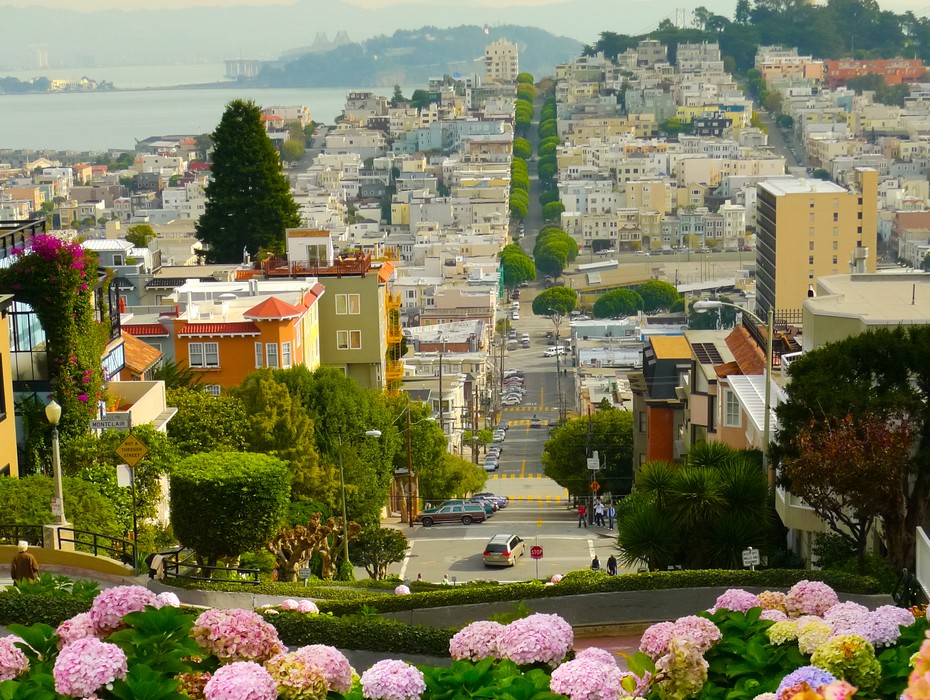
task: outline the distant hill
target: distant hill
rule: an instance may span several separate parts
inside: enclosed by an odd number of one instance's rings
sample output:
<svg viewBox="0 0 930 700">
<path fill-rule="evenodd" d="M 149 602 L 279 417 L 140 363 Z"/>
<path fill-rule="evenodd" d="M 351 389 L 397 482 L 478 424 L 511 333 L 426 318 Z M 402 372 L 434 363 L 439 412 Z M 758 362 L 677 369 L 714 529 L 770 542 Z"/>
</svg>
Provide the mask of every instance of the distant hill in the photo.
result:
<svg viewBox="0 0 930 700">
<path fill-rule="evenodd" d="M 518 45 L 520 70 L 539 76 L 552 74 L 556 63 L 578 55 L 583 47 L 580 42 L 531 27 L 507 25 L 494 27 L 493 34 L 478 26 L 463 26 L 446 29 L 427 27 L 412 31 L 400 30 L 389 36 L 379 36 L 360 43 L 351 43 L 326 52 L 309 52 L 293 60 L 265 66 L 255 84 L 264 87 L 340 87 L 356 85 L 382 86 L 423 84 L 431 77 L 440 77 L 445 74 L 467 76 L 484 73 L 483 59 L 485 46 L 494 39 L 504 38 Z"/>
</svg>

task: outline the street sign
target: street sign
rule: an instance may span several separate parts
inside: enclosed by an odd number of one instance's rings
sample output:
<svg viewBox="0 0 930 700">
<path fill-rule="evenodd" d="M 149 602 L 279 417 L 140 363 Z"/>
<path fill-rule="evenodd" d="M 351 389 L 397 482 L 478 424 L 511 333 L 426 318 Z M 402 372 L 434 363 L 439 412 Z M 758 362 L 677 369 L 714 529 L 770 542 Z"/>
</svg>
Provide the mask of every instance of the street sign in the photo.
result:
<svg viewBox="0 0 930 700">
<path fill-rule="evenodd" d="M 124 488 L 131 487 L 133 483 L 133 469 L 127 464 L 119 464 L 116 466 L 117 474 L 117 487 Z"/>
<path fill-rule="evenodd" d="M 135 467 L 141 459 L 145 457 L 148 451 L 147 446 L 132 434 L 129 434 L 115 450 L 118 455 L 131 467 Z"/>
<path fill-rule="evenodd" d="M 543 558 L 543 548 L 535 544 L 530 550 L 530 554 L 532 559 L 537 560 Z"/>
<path fill-rule="evenodd" d="M 586 462 L 587 464 L 587 469 L 595 471 L 600 468 L 599 455 L 598 451 L 594 451 L 591 457 L 587 458 Z"/>
<path fill-rule="evenodd" d="M 51 497 L 51 511 L 53 516 L 59 517 L 63 515 L 63 509 L 61 501 L 55 497 Z"/>
<path fill-rule="evenodd" d="M 595 492 L 596 492 L 600 489 L 600 485 L 597 481 L 592 481 L 590 485 L 591 490 Z"/>
<path fill-rule="evenodd" d="M 743 566 L 748 566 L 753 567 L 760 564 L 760 550 L 751 547 L 742 551 L 742 560 Z"/>
<path fill-rule="evenodd" d="M 109 417 L 102 419 L 93 419 L 89 421 L 89 426 L 91 430 L 101 430 L 110 429 L 127 430 L 131 428 L 129 415 L 121 416 Z"/>
<path fill-rule="evenodd" d="M 299 568 L 298 575 L 299 579 L 304 580 L 311 578 L 312 572 L 310 568 Z"/>
</svg>

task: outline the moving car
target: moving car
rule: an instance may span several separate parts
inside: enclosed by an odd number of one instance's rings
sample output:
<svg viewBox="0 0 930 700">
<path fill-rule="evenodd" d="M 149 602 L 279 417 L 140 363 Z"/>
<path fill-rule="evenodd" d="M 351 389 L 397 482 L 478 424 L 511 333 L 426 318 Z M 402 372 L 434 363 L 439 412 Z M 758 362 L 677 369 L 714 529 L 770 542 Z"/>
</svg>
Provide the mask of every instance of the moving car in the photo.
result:
<svg viewBox="0 0 930 700">
<path fill-rule="evenodd" d="M 543 357 L 554 357 L 558 355 L 564 355 L 566 352 L 565 348 L 560 346 L 552 347 L 546 349 L 543 354 Z"/>
<path fill-rule="evenodd" d="M 520 320 L 520 316 L 519 312 L 515 309 L 512 313 L 511 315 L 511 319 L 515 321 L 516 321 Z"/>
<path fill-rule="evenodd" d="M 498 534 L 491 538 L 487 544 L 483 553 L 483 559 L 485 567 L 494 565 L 515 566 L 517 558 L 525 554 L 525 543 L 519 536 L 508 534 Z"/>
<path fill-rule="evenodd" d="M 533 428 L 538 428 L 542 426 L 542 423 L 540 418 L 534 416 L 531 420 L 530 423 L 530 427 Z"/>
<path fill-rule="evenodd" d="M 483 522 L 486 518 L 485 508 L 480 505 L 454 504 L 427 509 L 419 513 L 415 520 L 422 523 L 425 528 L 437 523 L 460 523 L 464 525 Z"/>
</svg>

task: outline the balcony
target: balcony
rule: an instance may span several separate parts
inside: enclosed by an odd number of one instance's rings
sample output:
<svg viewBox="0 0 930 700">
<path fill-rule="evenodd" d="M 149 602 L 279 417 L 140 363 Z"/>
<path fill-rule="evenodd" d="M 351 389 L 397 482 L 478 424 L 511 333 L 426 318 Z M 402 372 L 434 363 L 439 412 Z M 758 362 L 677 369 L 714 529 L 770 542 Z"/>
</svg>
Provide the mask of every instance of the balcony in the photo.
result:
<svg viewBox="0 0 930 700">
<path fill-rule="evenodd" d="M 386 363 L 385 378 L 387 382 L 394 382 L 401 381 L 404 376 L 404 364 L 403 360 L 399 360 L 395 361 L 389 361 Z"/>
<path fill-rule="evenodd" d="M 784 526 L 791 529 L 795 529 L 807 532 L 827 532 L 829 528 L 802 499 L 782 488 L 776 488 L 776 510 Z"/>
<path fill-rule="evenodd" d="M 396 311 L 400 309 L 402 304 L 401 295 L 392 293 L 386 293 L 386 309 L 389 311 Z"/>
<path fill-rule="evenodd" d="M 177 412 L 177 408 L 166 406 L 166 396 L 164 381 L 112 381 L 107 386 L 107 395 L 114 410 L 107 410 L 107 416 L 112 418 L 128 416 L 132 426 L 149 424 L 158 430 L 164 430 L 167 423 Z"/>
<path fill-rule="evenodd" d="M 276 277 L 289 276 L 294 277 L 313 276 L 320 277 L 363 276 L 370 270 L 372 259 L 370 253 L 357 253 L 359 254 L 343 255 L 337 256 L 332 262 L 320 261 L 290 261 L 278 258 L 270 258 L 261 263 L 261 269 L 266 277 Z"/>
</svg>

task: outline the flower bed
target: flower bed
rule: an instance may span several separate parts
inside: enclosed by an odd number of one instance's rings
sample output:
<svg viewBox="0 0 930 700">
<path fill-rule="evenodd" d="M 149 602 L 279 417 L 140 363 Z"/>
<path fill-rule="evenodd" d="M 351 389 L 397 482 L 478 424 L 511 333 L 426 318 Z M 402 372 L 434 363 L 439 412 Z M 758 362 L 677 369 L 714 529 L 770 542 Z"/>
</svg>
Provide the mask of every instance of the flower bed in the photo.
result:
<svg viewBox="0 0 930 700">
<path fill-rule="evenodd" d="M 533 614 L 506 624 L 478 620 L 448 638 L 447 648 L 454 661 L 449 668 L 419 667 L 386 658 L 359 675 L 336 648 L 304 640 L 290 653 L 269 620 L 327 618 L 300 601 L 256 613 L 240 610 L 208 610 L 195 618 L 164 599 L 151 599 L 145 590 L 126 587 L 96 599 L 89 612 L 54 629 L 43 625 L 10 628 L 19 638 L 0 642 L 0 697 L 50 697 L 50 687 L 63 696 L 99 700 L 140 697 L 209 700 L 324 700 L 409 700 L 468 697 L 495 697 L 584 700 L 683 700 L 687 698 L 743 700 L 844 700 L 852 697 L 924 700 L 930 696 L 930 644 L 927 618 L 889 605 L 870 610 L 854 603 L 840 603 L 831 588 L 817 582 L 801 581 L 785 594 L 727 590 L 711 610 L 649 627 L 641 639 L 640 651 L 627 658 L 627 670 L 621 670 L 613 653 L 591 648 L 575 654 L 572 628 L 556 615 Z M 361 620 L 352 620 L 358 637 L 377 634 Z"/>
</svg>

